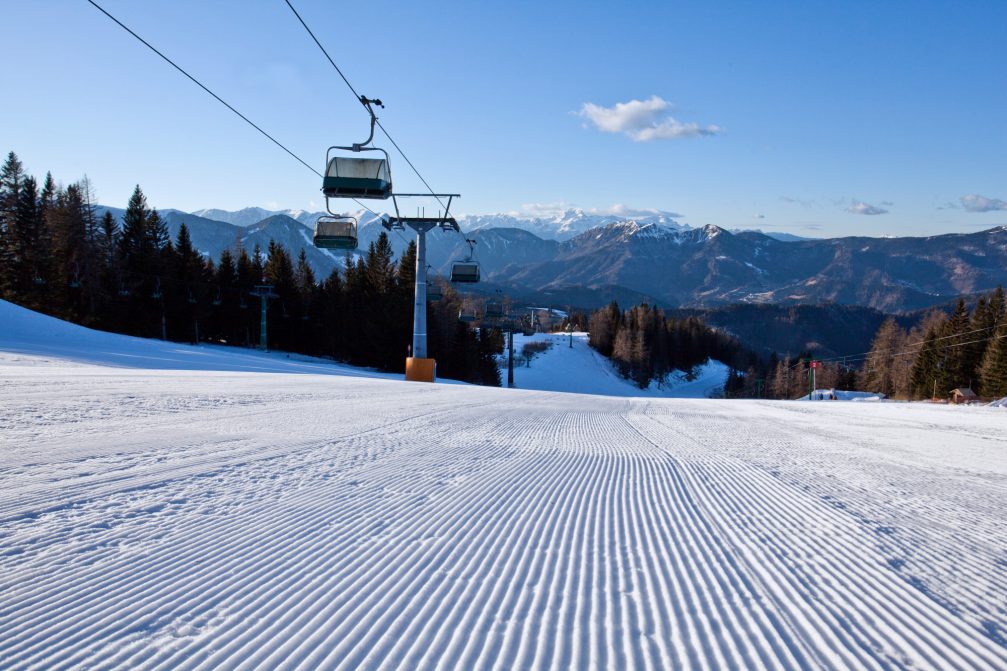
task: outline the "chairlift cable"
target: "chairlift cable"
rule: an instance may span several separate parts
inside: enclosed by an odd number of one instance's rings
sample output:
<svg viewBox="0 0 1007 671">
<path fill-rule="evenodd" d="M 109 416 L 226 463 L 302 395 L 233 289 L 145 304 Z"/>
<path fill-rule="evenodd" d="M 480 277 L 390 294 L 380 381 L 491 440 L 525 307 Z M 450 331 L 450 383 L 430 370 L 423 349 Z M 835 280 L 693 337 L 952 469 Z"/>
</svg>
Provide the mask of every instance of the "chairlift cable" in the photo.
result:
<svg viewBox="0 0 1007 671">
<path fill-rule="evenodd" d="M 278 140 L 231 105 L 171 59 L 131 29 L 93 0 L 86 0 L 112 21 L 148 48 L 244 121 L 283 150 L 294 159 L 306 167 L 319 177 L 324 176 Z M 382 216 L 358 200 L 354 198 L 351 200 L 375 217 Z"/>
<path fill-rule="evenodd" d="M 291 2 L 291 0 L 284 0 L 287 5 L 329 62 L 353 94 L 356 99 L 363 104 L 363 98 L 352 85 L 348 79 L 332 58 Z M 380 120 L 375 118 L 376 124 L 424 185 L 439 204 L 444 207 L 443 202 L 404 151 L 382 124 Z M 458 229 L 459 234 L 465 236 Z"/>
<path fill-rule="evenodd" d="M 94 0 L 87 0 L 90 4 L 172 66 L 190 80 L 275 144 L 296 160 L 320 177 L 323 175 L 288 148 L 228 103 L 159 50 L 149 43 L 107 11 Z"/>
</svg>

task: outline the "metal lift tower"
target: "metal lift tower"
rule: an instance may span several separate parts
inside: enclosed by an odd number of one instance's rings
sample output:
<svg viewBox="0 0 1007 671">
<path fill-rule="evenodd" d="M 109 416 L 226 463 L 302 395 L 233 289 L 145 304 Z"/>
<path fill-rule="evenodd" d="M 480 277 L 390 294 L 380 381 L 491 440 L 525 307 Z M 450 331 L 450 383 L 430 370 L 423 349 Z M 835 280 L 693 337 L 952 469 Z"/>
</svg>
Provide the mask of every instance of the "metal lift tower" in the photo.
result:
<svg viewBox="0 0 1007 671">
<path fill-rule="evenodd" d="M 427 217 L 422 215 L 415 217 L 405 217 L 399 216 L 397 201 L 395 205 L 396 216 L 387 218 L 381 223 L 388 230 L 403 230 L 406 226 L 417 233 L 417 250 L 412 343 L 411 354 L 406 361 L 406 380 L 413 381 L 433 382 L 436 377 L 436 363 L 434 359 L 427 356 L 427 280 L 426 233 L 435 228 L 460 232 L 457 222 L 449 213 L 452 200 L 460 194 L 397 194 L 393 197 L 425 197 L 446 198 L 447 202 L 443 214 L 439 213 L 437 217 Z"/>
</svg>

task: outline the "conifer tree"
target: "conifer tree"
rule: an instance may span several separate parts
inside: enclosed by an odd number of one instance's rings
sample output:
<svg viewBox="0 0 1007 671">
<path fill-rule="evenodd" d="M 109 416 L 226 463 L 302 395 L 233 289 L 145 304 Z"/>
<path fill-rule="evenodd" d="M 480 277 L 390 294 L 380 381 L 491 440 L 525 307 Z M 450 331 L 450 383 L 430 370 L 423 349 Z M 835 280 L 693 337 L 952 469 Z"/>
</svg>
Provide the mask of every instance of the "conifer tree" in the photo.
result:
<svg viewBox="0 0 1007 671">
<path fill-rule="evenodd" d="M 0 296 L 10 299 L 16 295 L 17 287 L 16 266 L 18 259 L 18 243 L 15 238 L 16 230 L 15 221 L 20 190 L 25 176 L 22 164 L 15 153 L 11 151 L 0 169 Z"/>
<path fill-rule="evenodd" d="M 1007 396 L 1007 319 L 1001 318 L 987 347 L 979 369 L 980 385 L 980 394 L 997 399 Z"/>
</svg>

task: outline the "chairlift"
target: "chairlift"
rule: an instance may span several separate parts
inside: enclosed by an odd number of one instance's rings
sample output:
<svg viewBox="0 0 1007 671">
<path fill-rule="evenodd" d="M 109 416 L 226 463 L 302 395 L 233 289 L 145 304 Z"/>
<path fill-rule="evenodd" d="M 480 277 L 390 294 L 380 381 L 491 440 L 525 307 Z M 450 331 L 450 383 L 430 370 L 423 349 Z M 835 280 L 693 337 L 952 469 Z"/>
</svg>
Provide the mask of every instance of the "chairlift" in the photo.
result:
<svg viewBox="0 0 1007 671">
<path fill-rule="evenodd" d="M 442 287 L 438 284 L 434 284 L 428 283 L 426 296 L 429 301 L 438 301 L 443 299 L 443 292 Z"/>
<path fill-rule="evenodd" d="M 193 293 L 191 289 L 189 290 L 188 291 L 188 298 L 187 300 L 189 304 L 194 305 L 197 303 L 197 299 Z"/>
<path fill-rule="evenodd" d="M 462 261 L 457 261 L 452 263 L 450 281 L 456 283 L 478 283 L 480 279 L 480 268 L 478 263 L 474 258 L 474 253 L 476 241 L 472 239 L 466 239 L 466 242 L 469 246 L 469 253 L 466 259 Z"/>
<path fill-rule="evenodd" d="M 218 290 L 216 296 L 212 301 L 212 305 L 215 306 L 220 306 L 222 303 L 220 287 Z"/>
<path fill-rule="evenodd" d="M 248 307 L 243 293 L 240 293 L 239 305 L 239 309 L 245 310 Z"/>
<path fill-rule="evenodd" d="M 491 300 L 486 303 L 485 310 L 485 317 L 492 319 L 498 319 L 503 317 L 503 307 L 501 303 L 497 301 Z"/>
<path fill-rule="evenodd" d="M 68 282 L 68 286 L 75 289 L 81 287 L 80 278 L 79 265 L 74 261 L 74 271 L 73 276 Z"/>
<path fill-rule="evenodd" d="M 316 221 L 313 242 L 316 247 L 324 249 L 336 249 L 349 250 L 356 249 L 358 242 L 357 227 L 358 223 L 356 218 L 348 216 L 322 216 Z"/>
<path fill-rule="evenodd" d="M 385 200 L 393 194 L 388 152 L 378 147 L 367 146 L 372 142 L 377 118 L 373 111 L 372 104 L 384 107 L 379 99 L 371 99 L 361 96 L 359 100 L 367 110 L 370 116 L 370 134 L 365 142 L 344 146 L 331 146 L 326 153 L 326 166 L 322 189 L 325 198 L 356 198 Z M 385 158 L 365 158 L 332 155 L 333 150 L 346 151 L 357 153 L 365 151 L 381 152 Z"/>
<path fill-rule="evenodd" d="M 162 294 L 160 288 L 160 280 L 158 277 L 156 280 L 155 286 L 151 294 L 151 299 L 158 300 L 162 298 Z"/>
<path fill-rule="evenodd" d="M 130 290 L 126 286 L 124 282 L 120 281 L 120 287 L 118 291 L 118 297 L 129 297 L 131 294 Z"/>
<path fill-rule="evenodd" d="M 477 316 L 475 310 L 470 308 L 462 308 L 459 312 L 458 319 L 460 322 L 467 323 L 471 323 L 477 320 Z"/>
</svg>

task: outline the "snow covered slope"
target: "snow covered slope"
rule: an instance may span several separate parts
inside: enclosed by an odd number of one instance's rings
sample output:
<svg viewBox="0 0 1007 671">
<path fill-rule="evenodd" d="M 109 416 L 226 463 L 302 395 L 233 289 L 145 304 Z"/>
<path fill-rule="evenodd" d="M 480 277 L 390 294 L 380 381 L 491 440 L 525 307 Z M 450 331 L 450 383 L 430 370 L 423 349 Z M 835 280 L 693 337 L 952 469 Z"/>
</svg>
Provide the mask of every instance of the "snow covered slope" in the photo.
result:
<svg viewBox="0 0 1007 671">
<path fill-rule="evenodd" d="M 610 361 L 589 347 L 586 333 L 573 333 L 573 348 L 569 347 L 570 337 L 565 334 L 537 334 L 531 336 L 515 335 L 515 355 L 520 354 L 525 343 L 533 342 L 548 342 L 552 347 L 535 357 L 527 367 L 523 365 L 515 367 L 515 384 L 516 388 L 615 396 L 636 396 L 678 398 L 706 398 L 722 390 L 729 369 L 723 364 L 713 360 L 695 370 L 696 380 L 685 380 L 684 374 L 676 376 L 661 387 L 653 383 L 645 390 L 618 375 Z"/>
<path fill-rule="evenodd" d="M 24 364 L 38 363 L 38 358 L 53 358 L 63 362 L 74 362 L 142 369 L 302 373 L 375 377 L 394 379 L 401 377 L 333 363 L 322 359 L 283 353 L 264 353 L 259 351 L 208 345 L 194 346 L 98 331 L 43 315 L 0 299 L 0 352 L 9 366 L 15 361 L 14 354 L 32 355 L 21 359 Z"/>
<path fill-rule="evenodd" d="M 131 669 L 583 668 L 910 668 L 993 669 L 1007 667 L 1007 436 L 1002 409 L 905 404 L 760 402 L 621 398 L 282 372 L 179 370 L 122 367 L 128 352 L 94 354 L 118 367 L 85 364 L 85 344 L 75 336 L 64 362 L 53 351 L 11 353 L 0 324 L 0 669 L 116 668 Z"/>
</svg>

